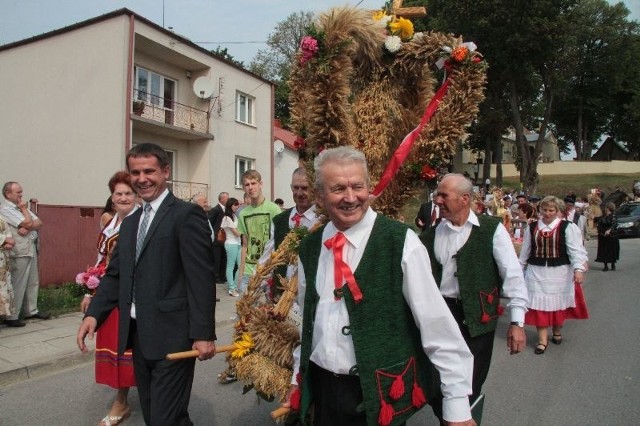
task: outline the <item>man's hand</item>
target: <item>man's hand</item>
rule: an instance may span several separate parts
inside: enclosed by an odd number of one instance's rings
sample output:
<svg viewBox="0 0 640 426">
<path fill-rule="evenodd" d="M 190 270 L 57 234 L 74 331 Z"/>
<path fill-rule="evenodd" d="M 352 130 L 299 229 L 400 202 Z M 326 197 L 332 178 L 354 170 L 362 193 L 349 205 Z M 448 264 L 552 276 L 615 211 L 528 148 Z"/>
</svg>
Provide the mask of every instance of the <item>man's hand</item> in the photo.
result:
<svg viewBox="0 0 640 426">
<path fill-rule="evenodd" d="M 30 231 L 25 227 L 19 227 L 18 230 L 18 234 L 23 237 L 28 235 Z"/>
<path fill-rule="evenodd" d="M 216 354 L 215 343 L 212 341 L 195 340 L 191 348 L 199 351 L 198 359 L 202 361 L 207 360 L 213 357 Z"/>
<path fill-rule="evenodd" d="M 508 349 L 511 355 L 519 353 L 525 349 L 526 345 L 526 335 L 523 327 L 520 327 L 516 325 L 511 325 L 508 330 L 507 339 L 507 343 Z"/>
<path fill-rule="evenodd" d="M 88 335 L 89 339 L 93 341 L 95 332 L 97 325 L 97 320 L 93 317 L 88 316 L 84 318 L 84 319 L 79 328 L 77 335 L 77 344 L 81 352 L 86 353 L 88 349 L 84 341 L 86 336 Z"/>
</svg>

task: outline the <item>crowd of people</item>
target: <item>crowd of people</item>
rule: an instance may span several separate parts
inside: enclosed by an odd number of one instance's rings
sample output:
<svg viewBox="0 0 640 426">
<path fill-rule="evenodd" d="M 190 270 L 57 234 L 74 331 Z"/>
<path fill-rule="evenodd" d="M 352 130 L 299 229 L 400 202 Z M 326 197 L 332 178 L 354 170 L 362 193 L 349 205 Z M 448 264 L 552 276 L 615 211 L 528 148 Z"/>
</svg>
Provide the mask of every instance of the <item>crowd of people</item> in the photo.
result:
<svg viewBox="0 0 640 426">
<path fill-rule="evenodd" d="M 525 324 L 537 328 L 535 354 L 543 355 L 550 342 L 560 346 L 564 320 L 589 318 L 581 288 L 588 262 L 584 241 L 597 228 L 598 244 L 597 262 L 604 262 L 604 270 L 614 270 L 619 254 L 613 203 L 598 211 L 592 198 L 578 199 L 574 195 L 538 197 L 496 190 L 486 195 L 476 192 L 468 176 L 452 173 L 443 176 L 428 203 L 422 205 L 415 220 L 420 235 L 401 222 L 376 214 L 371 207 L 370 180 L 364 155 L 355 149 L 344 147 L 324 150 L 314 161 L 315 187 L 309 185 L 307 169 L 295 169 L 290 180 L 294 206 L 286 209 L 265 198 L 261 173 L 251 169 L 241 177 L 245 196 L 243 202 L 220 192 L 217 204 L 211 209 L 204 194 L 198 194 L 191 203 L 178 200 L 168 189 L 169 166 L 165 151 L 153 144 L 139 144 L 127 153 L 127 170 L 116 172 L 108 182 L 110 194 L 97 235 L 96 270 L 101 271 L 99 285 L 88 291 L 80 306 L 85 315 L 76 340 L 81 351 L 87 351 L 84 338 L 96 336 L 95 381 L 116 389 L 115 397 L 100 426 L 118 425 L 130 417 L 129 388 L 137 386 L 145 424 L 191 424 L 188 409 L 195 359 L 165 360 L 167 353 L 195 350 L 200 361 L 216 355 L 215 315 L 216 283 L 226 282 L 228 298 L 242 295 L 258 265 L 266 262 L 292 228 L 303 227 L 314 230 L 300 243 L 298 265 L 281 266 L 264 288 L 266 298 L 275 301 L 280 297 L 278 278 L 298 274 L 297 310 L 301 319 L 300 346 L 295 350 L 290 399 L 284 405 L 297 407 L 302 420 L 312 413 L 312 424 L 401 424 L 428 402 L 441 423 L 474 425 L 481 415 L 470 408 L 483 399 L 482 387 L 489 373 L 497 322 L 505 300 L 510 322 L 506 346 L 512 355 L 527 349 Z M 18 183 L 9 181 L 3 188 L 4 199 L 0 215 L 0 311 L 9 327 L 25 326 L 20 317 L 46 319 L 50 316 L 37 310 L 37 234 L 43 222 L 30 211 Z M 218 376 L 222 384 L 237 380 L 231 367 Z"/>
</svg>

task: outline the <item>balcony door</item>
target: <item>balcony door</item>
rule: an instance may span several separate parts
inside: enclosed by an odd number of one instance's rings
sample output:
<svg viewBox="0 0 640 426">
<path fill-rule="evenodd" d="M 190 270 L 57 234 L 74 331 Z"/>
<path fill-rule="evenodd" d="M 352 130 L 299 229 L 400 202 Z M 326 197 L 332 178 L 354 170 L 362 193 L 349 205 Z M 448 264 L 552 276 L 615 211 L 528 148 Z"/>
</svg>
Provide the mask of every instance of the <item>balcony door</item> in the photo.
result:
<svg viewBox="0 0 640 426">
<path fill-rule="evenodd" d="M 136 83 L 135 87 L 137 95 L 134 97 L 138 100 L 142 100 L 147 104 L 152 106 L 153 114 L 153 119 L 163 121 L 167 124 L 173 125 L 176 82 L 162 75 L 141 67 L 135 67 Z"/>
</svg>

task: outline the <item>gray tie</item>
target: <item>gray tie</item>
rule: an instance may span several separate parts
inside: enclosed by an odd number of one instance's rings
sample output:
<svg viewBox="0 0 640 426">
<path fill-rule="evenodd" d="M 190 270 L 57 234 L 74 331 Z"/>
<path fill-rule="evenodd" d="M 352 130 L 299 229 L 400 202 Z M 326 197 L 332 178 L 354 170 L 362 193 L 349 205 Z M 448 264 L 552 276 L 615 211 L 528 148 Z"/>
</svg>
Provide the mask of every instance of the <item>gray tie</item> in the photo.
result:
<svg viewBox="0 0 640 426">
<path fill-rule="evenodd" d="M 148 202 L 144 207 L 143 217 L 139 227 L 138 232 L 136 246 L 136 263 L 138 259 L 146 236 L 146 235 L 150 217 L 151 210 L 152 210 L 151 206 Z"/>
</svg>

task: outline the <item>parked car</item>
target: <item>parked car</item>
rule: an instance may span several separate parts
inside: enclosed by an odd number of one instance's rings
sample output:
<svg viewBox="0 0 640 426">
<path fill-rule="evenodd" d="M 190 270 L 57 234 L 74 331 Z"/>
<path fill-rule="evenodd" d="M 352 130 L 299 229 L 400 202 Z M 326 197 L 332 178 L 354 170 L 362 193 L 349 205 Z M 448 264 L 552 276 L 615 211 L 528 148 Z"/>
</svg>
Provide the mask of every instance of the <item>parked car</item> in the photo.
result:
<svg viewBox="0 0 640 426">
<path fill-rule="evenodd" d="M 618 223 L 618 237 L 640 237 L 640 202 L 629 202 L 622 205 L 615 210 L 614 214 Z"/>
</svg>

